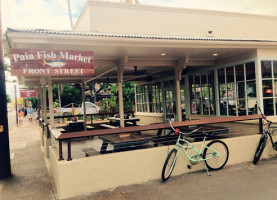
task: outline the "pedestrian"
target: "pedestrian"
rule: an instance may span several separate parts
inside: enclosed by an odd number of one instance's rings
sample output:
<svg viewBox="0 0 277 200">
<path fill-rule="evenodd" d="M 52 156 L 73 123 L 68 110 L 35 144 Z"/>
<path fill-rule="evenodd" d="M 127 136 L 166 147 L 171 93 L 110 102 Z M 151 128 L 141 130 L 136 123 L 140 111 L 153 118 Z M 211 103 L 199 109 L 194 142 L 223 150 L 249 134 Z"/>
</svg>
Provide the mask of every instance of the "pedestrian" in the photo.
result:
<svg viewBox="0 0 277 200">
<path fill-rule="evenodd" d="M 27 109 L 25 105 L 24 110 L 24 118 L 27 114 Z"/>
<path fill-rule="evenodd" d="M 28 111 L 29 122 L 32 123 L 33 118 L 33 114 L 34 110 L 31 106 L 29 108 L 28 106 L 27 113 Z"/>
<path fill-rule="evenodd" d="M 23 114 L 22 109 L 19 109 L 17 115 L 18 113 L 18 120 L 19 126 L 23 125 L 23 121 L 24 113 Z"/>
<path fill-rule="evenodd" d="M 34 119 L 35 125 L 38 118 L 38 113 L 36 108 L 35 108 L 33 113 Z"/>
</svg>

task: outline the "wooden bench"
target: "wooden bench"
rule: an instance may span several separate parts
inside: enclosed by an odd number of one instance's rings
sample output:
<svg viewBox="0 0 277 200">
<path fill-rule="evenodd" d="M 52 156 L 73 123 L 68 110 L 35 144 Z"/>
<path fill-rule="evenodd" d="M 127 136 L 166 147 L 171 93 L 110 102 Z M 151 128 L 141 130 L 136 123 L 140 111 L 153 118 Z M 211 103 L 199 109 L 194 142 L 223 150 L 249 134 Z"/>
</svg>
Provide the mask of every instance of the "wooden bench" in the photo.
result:
<svg viewBox="0 0 277 200">
<path fill-rule="evenodd" d="M 59 132 L 65 133 L 67 131 L 63 128 L 57 128 L 57 130 L 61 131 Z"/>
<path fill-rule="evenodd" d="M 86 148 L 81 150 L 85 153 L 86 157 L 95 156 L 96 155 L 100 155 L 99 151 L 98 153 L 94 148 Z"/>
<path fill-rule="evenodd" d="M 133 123 L 131 122 L 125 122 L 125 124 L 129 126 L 133 126 Z"/>
<path fill-rule="evenodd" d="M 93 130 L 95 128 L 92 126 L 88 125 L 86 126 L 87 130 Z"/>
<path fill-rule="evenodd" d="M 118 126 L 114 126 L 106 124 L 101 124 L 98 126 L 108 129 L 113 129 L 120 128 Z"/>
</svg>

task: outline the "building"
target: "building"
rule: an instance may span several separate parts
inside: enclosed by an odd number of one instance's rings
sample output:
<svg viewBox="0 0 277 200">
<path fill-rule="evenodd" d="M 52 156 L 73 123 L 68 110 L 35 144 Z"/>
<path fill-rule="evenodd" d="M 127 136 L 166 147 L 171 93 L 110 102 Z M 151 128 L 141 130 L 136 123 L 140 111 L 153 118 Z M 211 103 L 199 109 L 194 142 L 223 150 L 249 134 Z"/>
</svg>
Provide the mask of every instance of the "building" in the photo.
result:
<svg viewBox="0 0 277 200">
<path fill-rule="evenodd" d="M 88 50 L 94 52 L 94 62 L 95 76 L 54 77 L 48 82 L 50 86 L 55 83 L 85 83 L 92 80 L 117 82 L 119 86 L 120 112 L 123 120 L 122 81 L 136 81 L 136 115 L 144 124 L 163 121 L 167 115 L 174 116 L 177 121 L 181 121 L 187 115 L 197 118 L 205 116 L 230 116 L 251 115 L 257 112 L 258 106 L 267 115 L 276 116 L 277 74 L 277 17 L 225 12 L 190 9 L 185 9 L 117 3 L 89 0 L 76 23 L 72 31 L 7 29 L 5 44 L 7 50 L 13 49 L 76 50 Z M 48 81 L 38 76 L 20 76 L 19 81 L 33 87 L 38 87 Z M 70 196 L 71 192 L 60 192 L 62 196 Z M 66 163 L 56 168 L 68 167 Z M 59 190 L 63 191 L 64 187 L 60 186 Z M 111 183 L 108 187 L 115 187 Z M 100 170 L 97 165 L 94 169 Z M 130 181 L 123 184 L 134 183 Z M 57 181 L 63 181 L 62 177 Z M 97 186 L 95 190 L 102 188 Z M 89 184 L 85 187 L 89 188 Z"/>
</svg>

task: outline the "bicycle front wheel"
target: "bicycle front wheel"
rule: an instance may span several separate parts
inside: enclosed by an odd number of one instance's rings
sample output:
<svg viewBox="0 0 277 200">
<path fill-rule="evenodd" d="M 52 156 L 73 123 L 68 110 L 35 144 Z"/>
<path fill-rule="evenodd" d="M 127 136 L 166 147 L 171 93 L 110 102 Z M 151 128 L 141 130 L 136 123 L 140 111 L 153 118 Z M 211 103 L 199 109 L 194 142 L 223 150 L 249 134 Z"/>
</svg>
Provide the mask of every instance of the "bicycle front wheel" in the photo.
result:
<svg viewBox="0 0 277 200">
<path fill-rule="evenodd" d="M 262 154 L 267 142 L 268 136 L 269 135 L 263 134 L 260 139 L 259 143 L 254 156 L 253 163 L 253 164 L 257 164 Z"/>
<path fill-rule="evenodd" d="M 167 181 L 169 178 L 173 170 L 176 163 L 177 157 L 177 151 L 176 149 L 172 149 L 168 155 L 164 164 L 162 172 L 162 178 L 163 182 Z"/>
<path fill-rule="evenodd" d="M 229 151 L 227 145 L 222 141 L 218 140 L 214 140 L 208 144 L 203 153 L 203 158 L 206 159 L 205 162 L 207 166 L 210 170 L 218 170 L 223 168 L 227 162 L 229 157 Z"/>
</svg>

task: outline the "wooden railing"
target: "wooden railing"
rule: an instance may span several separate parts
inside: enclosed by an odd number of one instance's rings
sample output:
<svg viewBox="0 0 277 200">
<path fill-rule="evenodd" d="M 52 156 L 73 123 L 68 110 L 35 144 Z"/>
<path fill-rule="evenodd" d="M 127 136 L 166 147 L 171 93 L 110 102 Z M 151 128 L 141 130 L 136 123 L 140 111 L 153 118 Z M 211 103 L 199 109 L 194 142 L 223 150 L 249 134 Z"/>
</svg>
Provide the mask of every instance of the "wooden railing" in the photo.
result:
<svg viewBox="0 0 277 200">
<path fill-rule="evenodd" d="M 72 160 L 71 153 L 71 139 L 78 138 L 97 136 L 110 135 L 115 134 L 135 132 L 154 130 L 157 130 L 157 136 L 161 135 L 162 130 L 170 128 L 170 124 L 168 123 L 157 123 L 159 124 L 154 124 L 138 126 L 133 126 L 121 128 L 107 129 L 103 129 L 87 131 L 83 131 L 66 133 L 57 132 L 55 129 L 54 133 L 52 130 L 52 135 L 54 135 L 55 139 L 59 141 L 59 160 L 63 160 L 62 145 L 62 141 L 67 141 L 68 145 L 68 156 L 67 160 L 69 161 Z M 173 127 L 178 128 L 196 125 L 200 125 L 220 123 L 233 122 L 237 121 L 254 120 L 259 120 L 259 130 L 261 134 L 263 130 L 262 123 L 262 115 L 250 115 L 248 116 L 223 117 L 210 118 L 208 119 L 177 122 L 173 122 Z"/>
<path fill-rule="evenodd" d="M 93 117 L 96 116 L 107 116 L 105 117 L 112 116 L 120 113 L 118 112 L 107 112 L 103 113 L 100 113 L 88 114 L 85 116 L 90 117 L 91 122 L 92 124 Z M 66 115 L 62 116 L 54 116 L 54 119 L 58 119 L 71 118 L 78 117 L 82 117 L 85 115 Z M 136 111 L 125 111 L 124 114 L 131 114 L 133 118 L 134 116 L 134 112 Z M 44 130 L 43 123 L 44 122 L 41 118 L 39 121 L 39 124 Z M 49 116 L 48 119 L 50 118 Z"/>
</svg>

